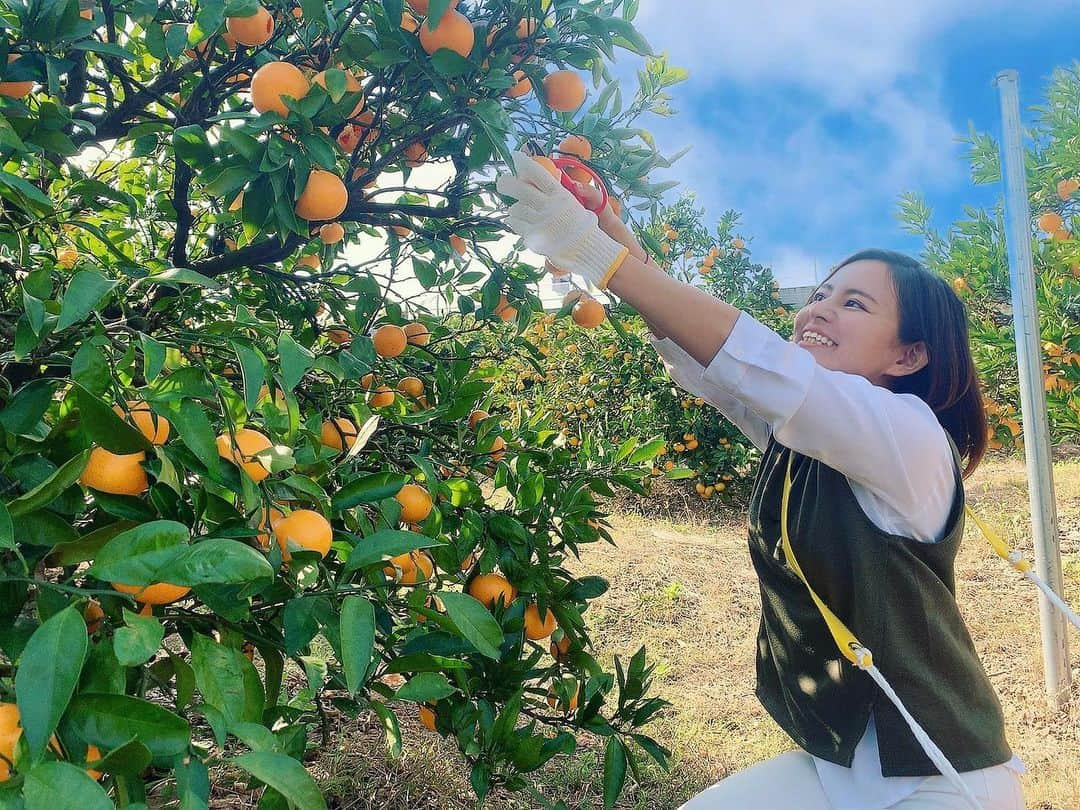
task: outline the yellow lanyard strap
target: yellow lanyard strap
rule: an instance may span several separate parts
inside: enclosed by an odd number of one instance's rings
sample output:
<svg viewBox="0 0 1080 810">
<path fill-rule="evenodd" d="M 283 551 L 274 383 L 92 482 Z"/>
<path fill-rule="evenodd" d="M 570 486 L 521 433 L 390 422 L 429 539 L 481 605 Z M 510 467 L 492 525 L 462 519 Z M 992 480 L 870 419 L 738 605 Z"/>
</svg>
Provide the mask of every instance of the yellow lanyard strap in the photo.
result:
<svg viewBox="0 0 1080 810">
<path fill-rule="evenodd" d="M 837 646 L 841 652 L 850 662 L 863 669 L 873 664 L 871 653 L 821 599 L 807 581 L 791 547 L 787 523 L 791 485 L 791 471 L 794 452 L 789 450 L 782 500 L 782 511 L 781 532 L 782 544 L 787 564 L 805 584 L 814 602 L 820 611 Z"/>
<path fill-rule="evenodd" d="M 809 584 L 798 563 L 790 543 L 787 524 L 791 485 L 791 471 L 794 453 L 789 449 L 782 499 L 781 538 L 787 564 L 802 580 L 823 617 L 834 640 L 841 653 L 853 664 L 867 673 L 882 690 L 904 719 L 926 755 L 974 810 L 983 810 L 981 805 L 940 749 L 905 707 L 899 697 L 880 671 L 873 664 L 872 654 L 828 607 Z"/>
</svg>

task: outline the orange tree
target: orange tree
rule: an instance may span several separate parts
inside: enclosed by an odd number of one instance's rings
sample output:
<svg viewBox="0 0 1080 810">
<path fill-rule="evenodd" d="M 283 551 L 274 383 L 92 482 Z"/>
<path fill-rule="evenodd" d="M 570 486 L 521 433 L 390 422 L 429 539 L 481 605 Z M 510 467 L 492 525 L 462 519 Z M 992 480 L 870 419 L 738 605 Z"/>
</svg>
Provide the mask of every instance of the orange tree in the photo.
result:
<svg viewBox="0 0 1080 810">
<path fill-rule="evenodd" d="M 1056 70 L 1046 92 L 1046 105 L 1037 108 L 1025 161 L 1030 204 L 1036 299 L 1040 320 L 1043 379 L 1052 441 L 1058 443 L 1080 439 L 1080 261 L 1080 241 L 1077 237 L 1077 214 L 1080 210 L 1080 155 L 1074 136 L 1080 125 L 1080 73 L 1075 68 Z M 1000 203 L 994 210 L 968 209 L 966 217 L 940 233 L 930 226 L 931 211 L 917 194 L 904 195 L 899 213 L 907 228 L 925 239 L 924 257 L 930 267 L 950 281 L 967 306 L 975 360 L 984 384 L 990 428 L 990 446 L 995 449 L 1022 446 L 1017 370 L 1004 216 Z M 1001 184 L 999 146 L 986 134 L 973 132 L 967 139 L 973 182 Z"/>
<path fill-rule="evenodd" d="M 725 502 L 746 494 L 756 450 L 735 427 L 698 398 L 674 386 L 645 336 L 645 324 L 628 307 L 616 306 L 603 324 L 580 316 L 581 290 L 570 290 L 558 311 L 536 316 L 519 341 L 530 348 L 503 362 L 494 395 L 513 424 L 543 418 L 559 429 L 558 443 L 569 449 L 576 464 L 586 467 L 619 457 L 624 441 L 651 436 L 658 454 L 650 470 L 650 479 L 686 480 L 703 500 L 716 496 Z M 778 287 L 767 267 L 751 262 L 746 241 L 732 233 L 738 221 L 735 212 L 726 212 L 711 233 L 702 223 L 703 213 L 689 193 L 670 206 L 659 208 L 636 227 L 637 236 L 665 271 L 729 301 L 785 335 L 790 335 L 793 312 L 780 303 Z"/>
<path fill-rule="evenodd" d="M 488 250 L 502 235 L 490 172 L 524 141 L 549 151 L 572 132 L 590 139 L 592 164 L 609 176 L 620 195 L 648 207 L 663 188 L 648 184 L 648 169 L 665 162 L 633 120 L 646 110 L 665 111 L 664 87 L 680 77 L 661 59 L 650 59 L 629 106 L 604 65 L 616 46 L 645 54 L 629 3 L 449 2 L 188 2 L 11 0 L 3 5 L 0 70 L 0 790 L 6 802 L 144 806 L 148 797 L 206 807 L 214 777 L 235 767 L 248 773 L 267 807 L 325 805 L 302 761 L 328 735 L 327 707 L 379 715 L 391 750 L 400 751 L 399 712 L 458 742 L 481 800 L 493 786 L 530 790 L 524 774 L 573 749 L 582 729 L 605 739 L 604 803 L 612 805 L 643 750 L 664 765 L 668 753 L 640 730 L 666 704 L 653 696 L 643 649 L 609 673 L 594 659 L 582 615 L 607 584 L 597 577 L 574 578 L 561 564 L 569 552 L 605 536 L 593 494 L 621 486 L 640 490 L 656 447 L 631 441 L 603 465 L 577 468 L 543 419 L 519 425 L 483 411 L 493 383 L 483 334 L 501 329 L 500 348 L 528 323 L 537 300 L 526 291 L 542 270 Z M 434 318 L 408 299 L 399 282 L 405 273 L 458 307 L 453 319 Z M 508 498 L 490 502 L 491 486 L 503 487 Z M 412 173 L 427 164 L 434 181 Z"/>
</svg>

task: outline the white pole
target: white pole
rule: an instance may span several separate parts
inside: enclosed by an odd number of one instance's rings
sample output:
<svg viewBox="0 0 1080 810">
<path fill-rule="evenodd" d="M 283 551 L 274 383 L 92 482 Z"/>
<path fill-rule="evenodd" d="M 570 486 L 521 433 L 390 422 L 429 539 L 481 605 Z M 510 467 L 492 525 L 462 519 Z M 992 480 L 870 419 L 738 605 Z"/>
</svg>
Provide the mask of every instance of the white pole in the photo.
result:
<svg viewBox="0 0 1080 810">
<path fill-rule="evenodd" d="M 1031 237 L 1031 215 L 1026 177 L 1019 104 L 1018 75 L 1015 70 L 1002 70 L 996 77 L 1002 115 L 1002 173 L 1005 189 L 1006 233 L 1020 389 L 1024 441 L 1036 569 L 1039 575 L 1059 594 L 1064 592 L 1053 484 L 1049 432 L 1042 373 L 1039 321 L 1035 298 Z M 1052 710 L 1061 710 L 1068 699 L 1071 683 L 1066 621 L 1040 593 L 1040 618 L 1045 688 Z"/>
</svg>

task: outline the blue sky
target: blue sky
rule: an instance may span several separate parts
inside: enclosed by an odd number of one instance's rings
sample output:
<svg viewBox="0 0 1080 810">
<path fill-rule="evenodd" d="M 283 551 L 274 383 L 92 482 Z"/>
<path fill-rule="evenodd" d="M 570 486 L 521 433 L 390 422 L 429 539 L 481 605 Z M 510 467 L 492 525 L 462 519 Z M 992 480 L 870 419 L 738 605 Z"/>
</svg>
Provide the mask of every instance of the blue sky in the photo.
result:
<svg viewBox="0 0 1080 810">
<path fill-rule="evenodd" d="M 742 213 L 740 229 L 756 260 L 771 267 L 783 286 L 811 283 L 833 263 L 862 247 L 879 246 L 919 254 L 922 241 L 902 230 L 895 216 L 899 194 L 917 190 L 934 210 L 934 224 L 941 230 L 963 215 L 964 205 L 992 206 L 1001 195 L 1001 187 L 972 185 L 960 137 L 970 126 L 998 137 L 1001 120 L 994 78 L 999 69 L 1017 68 L 1025 120 L 1031 120 L 1028 108 L 1041 102 L 1051 72 L 1079 59 L 1080 0 L 1045 0 L 1034 4 L 1011 0 L 906 0 L 898 4 L 857 0 L 756 0 L 749 2 L 694 0 L 642 0 L 635 24 L 657 52 L 667 51 L 671 63 L 689 69 L 691 78 L 672 90 L 675 117 L 642 119 L 665 155 L 691 144 L 694 148 L 670 169 L 653 171 L 650 180 L 676 179 L 696 193 L 710 229 L 723 211 L 731 207 Z M 635 86 L 636 57 L 618 51 L 624 94 Z"/>
</svg>

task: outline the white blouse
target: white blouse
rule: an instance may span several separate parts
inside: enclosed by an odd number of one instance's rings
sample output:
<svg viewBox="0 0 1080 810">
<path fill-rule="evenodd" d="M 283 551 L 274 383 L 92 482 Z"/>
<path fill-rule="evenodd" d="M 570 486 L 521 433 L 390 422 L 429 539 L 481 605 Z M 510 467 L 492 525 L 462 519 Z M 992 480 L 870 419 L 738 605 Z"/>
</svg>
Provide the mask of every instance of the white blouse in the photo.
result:
<svg viewBox="0 0 1080 810">
<path fill-rule="evenodd" d="M 858 375 L 826 369 L 806 349 L 787 341 L 743 311 L 725 343 L 706 368 L 670 339 L 649 338 L 676 385 L 720 410 L 762 452 L 773 434 L 782 445 L 822 462 L 845 475 L 861 508 L 873 524 L 887 532 L 931 543 L 942 540 L 955 491 L 953 454 L 946 434 L 930 407 L 914 394 L 896 394 Z M 820 781 L 835 810 L 865 810 L 888 807 L 913 793 L 926 777 L 882 777 L 880 767 L 873 717 L 857 747 L 851 769 L 814 757 Z M 1026 769 L 1016 755 L 1004 766 L 1021 773 Z"/>
</svg>

